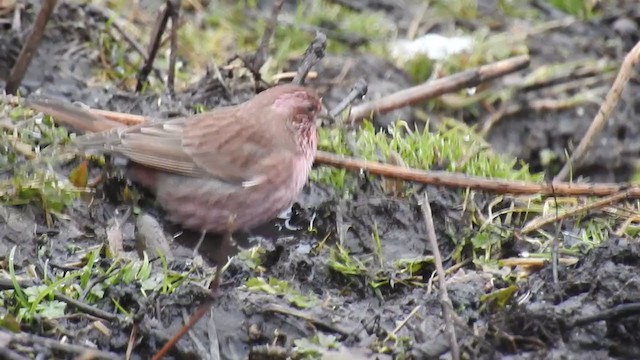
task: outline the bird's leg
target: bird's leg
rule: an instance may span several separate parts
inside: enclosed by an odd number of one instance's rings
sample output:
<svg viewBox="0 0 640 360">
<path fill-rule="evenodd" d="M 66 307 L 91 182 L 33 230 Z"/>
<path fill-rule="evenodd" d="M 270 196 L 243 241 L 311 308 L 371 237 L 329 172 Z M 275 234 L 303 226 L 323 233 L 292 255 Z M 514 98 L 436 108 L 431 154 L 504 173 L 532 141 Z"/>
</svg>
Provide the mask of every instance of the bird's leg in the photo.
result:
<svg viewBox="0 0 640 360">
<path fill-rule="evenodd" d="M 213 280 L 209 287 L 210 291 L 212 297 L 217 297 L 220 285 L 222 274 L 222 270 L 224 266 L 224 264 L 220 263 L 218 264 L 217 265 L 216 272 Z"/>
<path fill-rule="evenodd" d="M 206 231 L 202 231 L 201 236 L 198 241 L 193 251 L 193 257 L 197 256 L 198 251 L 203 242 L 206 235 Z"/>
<path fill-rule="evenodd" d="M 216 297 L 220 284 L 222 275 L 222 271 L 228 260 L 228 256 L 231 252 L 233 245 L 233 241 L 232 236 L 234 229 L 234 223 L 235 217 L 230 215 L 228 222 L 227 229 L 223 236 L 219 251 L 218 250 L 217 254 L 214 258 L 217 265 L 216 273 L 213 281 L 210 286 L 211 296 Z"/>
<path fill-rule="evenodd" d="M 227 263 L 228 248 L 229 248 L 228 244 L 231 244 L 231 231 L 226 231 L 222 239 L 222 243 L 220 245 L 220 250 L 215 257 L 216 263 L 216 274 L 213 278 L 213 280 L 209 286 L 209 290 L 211 290 L 211 296 L 215 297 L 220 287 L 220 280 L 222 277 L 222 270 Z"/>
</svg>

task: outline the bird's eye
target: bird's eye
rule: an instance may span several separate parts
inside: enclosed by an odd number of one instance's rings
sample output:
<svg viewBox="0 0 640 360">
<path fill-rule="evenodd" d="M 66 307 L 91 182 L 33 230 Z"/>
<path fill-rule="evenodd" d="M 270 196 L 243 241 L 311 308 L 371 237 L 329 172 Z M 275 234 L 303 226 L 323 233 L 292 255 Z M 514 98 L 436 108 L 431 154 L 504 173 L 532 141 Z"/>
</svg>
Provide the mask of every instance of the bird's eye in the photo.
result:
<svg viewBox="0 0 640 360">
<path fill-rule="evenodd" d="M 318 107 L 313 104 L 308 104 L 306 107 L 306 111 L 310 113 L 315 112 L 317 108 Z"/>
</svg>

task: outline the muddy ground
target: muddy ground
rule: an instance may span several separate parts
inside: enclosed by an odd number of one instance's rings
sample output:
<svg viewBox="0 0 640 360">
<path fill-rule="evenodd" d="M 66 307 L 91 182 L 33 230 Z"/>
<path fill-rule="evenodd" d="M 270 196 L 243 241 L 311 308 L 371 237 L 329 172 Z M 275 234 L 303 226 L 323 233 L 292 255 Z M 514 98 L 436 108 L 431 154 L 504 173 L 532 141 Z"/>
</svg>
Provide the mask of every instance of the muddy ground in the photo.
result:
<svg viewBox="0 0 640 360">
<path fill-rule="evenodd" d="M 321 302 L 310 308 L 297 310 L 284 296 L 248 291 L 243 284 L 257 273 L 243 261 L 231 261 L 210 316 L 206 316 L 179 342 L 167 358 L 213 359 L 209 346 L 217 339 L 221 359 L 285 359 L 297 340 L 319 334 L 334 337 L 339 346 L 324 358 L 449 358 L 449 344 L 444 331 L 437 289 L 427 286 L 434 268 L 429 266 L 421 271 L 421 286 L 385 285 L 374 291 L 364 276 L 346 277 L 327 268 L 328 251 L 319 245 L 326 237 L 331 244 L 339 240 L 354 255 L 364 258 L 374 252 L 370 238 L 375 225 L 380 235 L 385 263 L 379 270 L 387 271 L 388 278 L 402 278 L 401 274 L 391 274 L 393 261 L 431 254 L 421 210 L 415 198 L 397 198 L 381 192 L 378 179 L 361 176 L 360 191 L 346 198 L 327 186 L 310 183 L 295 206 L 289 224 L 303 230 L 287 230 L 284 221 L 276 221 L 248 234 L 238 234 L 236 240 L 244 247 L 262 243 L 265 250 L 262 277 L 285 280 L 302 294 L 312 294 Z M 640 302 L 640 247 L 636 239 L 611 236 L 607 242 L 581 258 L 576 265 L 560 268 L 558 285 L 553 285 L 550 265 L 546 266 L 518 283 L 517 295 L 504 308 L 486 309 L 480 302 L 481 295 L 508 285 L 503 273 L 484 272 L 472 262 L 460 268 L 448 280 L 449 295 L 458 316 L 458 341 L 466 359 L 584 359 L 635 358 L 640 354 L 640 321 L 632 310 L 609 315 L 605 320 L 575 322 L 616 306 Z M 126 92 L 116 87 L 91 86 L 83 80 L 97 65 L 97 55 L 88 45 L 104 28 L 105 18 L 90 6 L 61 0 L 22 86 L 22 95 L 34 92 L 85 103 L 91 107 L 156 116 L 192 113 L 195 103 L 209 108 L 247 100 L 254 90 L 251 85 L 227 78 L 232 93 L 226 94 L 216 78 L 207 73 L 171 98 L 164 94 Z M 104 298 L 93 305 L 112 314 L 117 312 L 112 298 L 133 315 L 134 322 L 114 321 L 108 323 L 109 337 L 90 325 L 94 318 L 79 316 L 24 324 L 21 331 L 93 347 L 124 356 L 134 325 L 138 334 L 131 358 L 144 360 L 159 349 L 208 296 L 206 288 L 196 283 L 180 286 L 173 295 L 142 294 L 137 284 L 106 287 Z M 69 247 L 87 248 L 104 243 L 113 218 L 121 217 L 129 205 L 111 194 L 106 184 L 90 207 L 80 200 L 68 210 L 66 218 L 49 227 L 36 206 L 3 206 L 0 210 L 0 260 L 17 245 L 16 263 L 18 274 L 34 263 L 39 271 L 64 271 L 64 265 L 81 259 Z M 575 146 L 593 119 L 612 79 L 608 77 L 572 91 L 589 91 L 591 101 L 566 109 L 536 109 L 531 105 L 537 100 L 558 97 L 545 87 L 522 90 L 510 101 L 521 109 L 506 116 L 492 128 L 487 137 L 495 151 L 522 158 L 536 171 L 556 171 L 559 160 L 547 165 L 542 156 L 549 150 L 560 160 L 566 148 Z M 587 21 L 576 20 L 531 35 L 524 40 L 532 59 L 529 69 L 493 83 L 496 87 L 524 76 L 549 63 L 604 59 L 619 62 L 640 37 L 640 9 L 635 1 L 610 1 L 600 7 L 601 15 Z M 612 118 L 578 174 L 594 181 L 627 181 L 634 173 L 640 149 L 640 126 L 638 122 L 640 84 L 637 75 L 628 84 Z M 341 83 L 328 85 L 319 80 L 310 83 L 322 90 L 330 105 L 336 104 L 360 76 L 369 81 L 372 97 L 411 85 L 410 77 L 384 60 L 365 54 L 329 54 L 315 69 L 326 78 L 334 78 L 348 58 L 358 60 Z M 455 241 L 464 235 L 470 220 L 459 215 L 465 194 L 460 190 L 427 187 L 445 268 L 455 265 L 452 255 Z M 434 21 L 433 31 L 456 26 L 469 31 L 488 24 L 494 32 L 534 26 L 498 12 L 494 1 L 481 0 L 477 19 L 460 21 Z M 195 264 L 190 256 L 197 234 L 181 234 L 172 245 L 174 270 L 198 266 L 197 275 L 211 274 L 218 240 L 212 235 L 201 251 L 205 264 Z M 7 75 L 26 31 L 14 35 L 9 29 L 13 13 L 4 14 L 0 40 L 0 78 Z M 350 4 L 361 11 L 383 10 L 396 24 L 410 24 L 417 7 L 410 0 L 404 8 L 390 1 L 358 1 Z M 539 24 L 566 19 L 566 15 L 540 1 L 522 1 L 522 8 L 537 11 Z M 135 250 L 138 215 L 130 214 L 120 228 L 126 250 Z M 73 358 L 70 354 L 48 351 L 43 345 L 13 348 L 29 358 Z M 143 211 L 157 218 L 168 234 L 180 233 L 178 228 L 162 221 L 162 212 L 147 198 L 140 204 Z M 452 114 L 470 124 L 480 123 L 490 115 L 487 108 L 471 113 L 456 111 Z M 28 29 L 37 8 L 28 4 L 22 14 L 23 29 Z M 517 243 L 504 243 L 500 257 L 519 256 Z M 404 109 L 389 115 L 414 120 L 412 111 Z M 316 321 L 281 312 L 282 308 L 302 313 Z M 78 164 L 77 160 L 58 169 L 63 174 Z M 475 199 L 485 207 L 490 195 L 481 195 Z M 393 336 L 388 336 L 405 319 L 407 323 Z M 385 345 L 390 349 L 388 354 L 375 353 Z M 98 265 L 107 268 L 110 260 L 104 258 Z M 305 231 L 312 220 L 316 232 Z M 453 115 L 443 111 L 429 116 Z M 9 304 L 0 305 L 3 316 Z M 408 25 L 399 25 L 401 34 Z"/>
</svg>

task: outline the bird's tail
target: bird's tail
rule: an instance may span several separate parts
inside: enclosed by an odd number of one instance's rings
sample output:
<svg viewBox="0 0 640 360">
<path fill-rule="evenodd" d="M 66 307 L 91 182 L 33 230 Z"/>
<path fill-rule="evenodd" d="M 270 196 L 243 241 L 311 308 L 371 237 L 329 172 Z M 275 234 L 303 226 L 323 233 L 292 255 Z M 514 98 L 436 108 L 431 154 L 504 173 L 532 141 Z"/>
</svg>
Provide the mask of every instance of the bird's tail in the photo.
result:
<svg viewBox="0 0 640 360">
<path fill-rule="evenodd" d="M 81 131 L 85 134 L 75 139 L 74 144 L 81 149 L 89 150 L 93 149 L 95 150 L 104 149 L 106 146 L 120 141 L 120 135 L 119 130 L 127 126 L 126 125 L 92 113 L 84 108 L 62 101 L 50 99 L 29 98 L 24 102 L 27 106 L 51 116 L 57 121 Z"/>
<path fill-rule="evenodd" d="M 51 116 L 57 121 L 70 126 L 85 133 L 94 133 L 101 132 L 124 126 L 123 124 L 113 121 L 98 115 L 93 114 L 89 111 L 79 106 L 76 106 L 70 103 L 52 99 L 29 98 L 24 101 L 27 106 Z"/>
</svg>

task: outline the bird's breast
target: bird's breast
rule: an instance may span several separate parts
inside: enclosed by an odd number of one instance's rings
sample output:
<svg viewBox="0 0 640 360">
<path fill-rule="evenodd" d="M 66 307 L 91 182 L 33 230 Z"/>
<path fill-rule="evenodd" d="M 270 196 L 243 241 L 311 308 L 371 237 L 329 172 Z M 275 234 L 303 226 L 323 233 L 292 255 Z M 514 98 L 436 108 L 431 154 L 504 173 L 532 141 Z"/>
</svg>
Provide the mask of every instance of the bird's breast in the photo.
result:
<svg viewBox="0 0 640 360">
<path fill-rule="evenodd" d="M 272 169 L 264 182 L 253 186 L 246 187 L 239 184 L 232 184 L 209 178 L 199 178 L 165 173 L 157 174 L 155 191 L 157 200 L 167 213 L 171 221 L 181 224 L 183 227 L 198 231 L 205 231 L 215 233 L 222 233 L 228 230 L 229 222 L 232 218 L 234 230 L 250 229 L 274 219 L 277 215 L 291 205 L 305 185 L 311 168 L 311 164 L 308 156 L 293 157 L 290 164 L 282 164 L 281 169 Z"/>
</svg>

